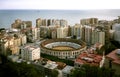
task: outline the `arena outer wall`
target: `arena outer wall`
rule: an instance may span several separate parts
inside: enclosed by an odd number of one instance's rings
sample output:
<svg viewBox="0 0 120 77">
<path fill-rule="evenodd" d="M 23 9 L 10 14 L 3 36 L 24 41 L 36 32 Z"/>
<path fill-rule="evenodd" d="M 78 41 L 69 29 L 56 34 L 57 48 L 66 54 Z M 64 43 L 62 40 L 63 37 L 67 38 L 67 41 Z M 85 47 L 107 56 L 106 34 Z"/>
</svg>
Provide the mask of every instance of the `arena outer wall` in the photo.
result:
<svg viewBox="0 0 120 77">
<path fill-rule="evenodd" d="M 70 39 L 66 38 L 62 38 L 60 39 L 48 39 L 44 41 L 40 44 L 41 52 L 41 53 L 50 55 L 55 56 L 62 59 L 69 59 L 73 58 L 73 59 L 77 57 L 82 51 L 86 50 L 86 46 L 85 42 L 84 42 L 80 40 Z M 54 43 L 55 42 L 69 42 L 73 43 L 78 44 L 81 46 L 79 48 L 72 50 L 53 50 L 55 49 L 45 47 L 45 45 L 52 43 Z"/>
</svg>

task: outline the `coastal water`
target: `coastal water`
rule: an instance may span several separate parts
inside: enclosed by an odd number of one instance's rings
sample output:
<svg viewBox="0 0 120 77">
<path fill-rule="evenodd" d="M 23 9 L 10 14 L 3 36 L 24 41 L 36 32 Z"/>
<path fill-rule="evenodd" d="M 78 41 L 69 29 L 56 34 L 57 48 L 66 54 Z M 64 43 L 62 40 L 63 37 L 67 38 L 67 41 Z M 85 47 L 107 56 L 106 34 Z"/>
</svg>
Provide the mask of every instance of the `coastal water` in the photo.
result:
<svg viewBox="0 0 120 77">
<path fill-rule="evenodd" d="M 0 10 L 0 28 L 10 28 L 12 23 L 15 23 L 13 22 L 17 19 L 21 19 L 23 21 L 32 21 L 32 25 L 35 26 L 36 24 L 36 20 L 37 18 L 48 19 L 63 19 L 67 20 L 69 25 L 74 25 L 76 23 L 80 23 L 80 19 L 95 17 L 99 19 L 104 19 L 105 21 L 105 19 L 109 20 L 117 18 L 118 15 L 119 17 L 120 13 L 120 10 Z"/>
</svg>

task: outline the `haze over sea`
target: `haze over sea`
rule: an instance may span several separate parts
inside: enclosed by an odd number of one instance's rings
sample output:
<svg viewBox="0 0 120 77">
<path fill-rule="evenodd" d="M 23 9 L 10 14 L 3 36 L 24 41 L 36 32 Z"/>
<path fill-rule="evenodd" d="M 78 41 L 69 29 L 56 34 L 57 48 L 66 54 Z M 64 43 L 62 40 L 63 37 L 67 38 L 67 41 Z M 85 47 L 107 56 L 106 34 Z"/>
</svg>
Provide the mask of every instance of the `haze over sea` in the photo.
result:
<svg viewBox="0 0 120 77">
<path fill-rule="evenodd" d="M 89 18 L 90 18 L 94 17 L 99 19 L 100 20 L 111 20 L 119 18 L 117 17 L 120 16 L 120 9 L 106 9 L 102 10 L 0 10 L 0 28 L 10 28 L 12 23 L 17 19 L 21 19 L 23 21 L 32 21 L 32 24 L 34 28 L 36 24 L 36 20 L 37 18 L 48 19 L 63 19 L 67 20 L 69 25 L 73 26 L 76 23 L 80 23 L 80 19 Z"/>
</svg>

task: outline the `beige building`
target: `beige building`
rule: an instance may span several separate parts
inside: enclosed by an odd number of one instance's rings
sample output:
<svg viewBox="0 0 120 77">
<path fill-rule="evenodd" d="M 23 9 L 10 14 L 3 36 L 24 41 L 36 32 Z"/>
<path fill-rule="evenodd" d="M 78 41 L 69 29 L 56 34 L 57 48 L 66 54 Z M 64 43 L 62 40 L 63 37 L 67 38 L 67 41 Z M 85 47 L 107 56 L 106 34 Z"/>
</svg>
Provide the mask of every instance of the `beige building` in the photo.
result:
<svg viewBox="0 0 120 77">
<path fill-rule="evenodd" d="M 37 46 L 31 45 L 27 45 L 21 48 L 21 58 L 25 60 L 29 60 L 32 61 L 40 58 L 40 48 Z"/>
<path fill-rule="evenodd" d="M 32 26 L 32 21 L 23 21 L 19 19 L 16 19 L 14 23 L 11 24 L 11 27 L 15 29 L 20 29 L 31 28 Z"/>
<path fill-rule="evenodd" d="M 51 26 L 52 24 L 52 19 L 48 19 L 47 22 L 47 26 Z"/>
<path fill-rule="evenodd" d="M 81 19 L 80 21 L 81 25 L 88 25 L 89 23 L 89 19 Z"/>
<path fill-rule="evenodd" d="M 68 22 L 65 20 L 61 19 L 60 21 L 60 25 L 61 27 L 65 27 L 68 26 Z"/>
<path fill-rule="evenodd" d="M 90 26 L 85 26 L 85 36 L 84 34 L 85 38 L 85 42 L 89 45 L 91 45 L 92 36 L 91 38 L 92 32 L 92 27 Z"/>
<path fill-rule="evenodd" d="M 99 43 L 101 43 L 103 46 L 105 43 L 105 32 L 96 30 L 92 30 L 92 44 Z"/>
<path fill-rule="evenodd" d="M 21 28 L 22 20 L 18 19 L 16 19 L 14 23 L 11 24 L 11 27 L 15 29 L 20 29 Z"/>
<path fill-rule="evenodd" d="M 52 30 L 51 34 L 51 38 L 55 39 L 56 37 L 57 39 L 57 30 L 55 29 L 56 30 Z"/>
<path fill-rule="evenodd" d="M 49 27 L 44 26 L 40 26 L 40 38 L 45 38 L 47 36 L 48 28 Z"/>
<path fill-rule="evenodd" d="M 22 34 L 17 34 L 17 36 L 14 36 L 14 34 L 12 35 L 12 34 L 7 36 L 3 36 L 1 39 L 0 37 L 0 49 L 1 53 L 7 55 L 8 53 L 11 54 L 16 54 L 14 53 L 19 52 L 19 47 L 22 45 L 26 44 L 27 40 L 26 39 L 26 35 Z M 9 49 L 11 52 L 8 52 Z"/>
<path fill-rule="evenodd" d="M 94 25 L 98 24 L 98 18 L 89 18 L 87 19 L 81 19 L 80 22 L 82 25 Z"/>
<path fill-rule="evenodd" d="M 40 29 L 38 28 L 32 28 L 32 34 L 33 40 L 36 40 L 40 38 Z"/>
<path fill-rule="evenodd" d="M 82 35 L 82 25 L 78 24 L 75 24 L 72 28 L 71 32 L 72 30 L 72 37 L 74 35 L 78 37 L 81 37 Z"/>
<path fill-rule="evenodd" d="M 42 19 L 42 26 L 47 26 L 47 19 Z"/>
<path fill-rule="evenodd" d="M 43 19 L 39 18 L 37 19 L 36 20 L 36 27 L 39 28 L 40 28 L 41 25 L 42 27 L 42 20 Z"/>
<path fill-rule="evenodd" d="M 57 38 L 64 38 L 68 36 L 68 27 L 59 27 L 61 28 L 57 28 Z"/>
<path fill-rule="evenodd" d="M 13 42 L 15 46 L 21 46 L 21 39 L 18 37 L 14 37 L 14 41 Z"/>
<path fill-rule="evenodd" d="M 12 37 L 6 36 L 8 37 L 4 37 L 0 39 L 0 50 L 2 54 L 7 55 L 8 54 L 7 49 L 12 45 L 14 45 L 14 39 Z"/>
<path fill-rule="evenodd" d="M 21 45 L 25 45 L 27 42 L 27 36 L 24 34 L 20 34 L 19 36 L 21 40 Z"/>
<path fill-rule="evenodd" d="M 10 54 L 13 55 L 19 55 L 19 53 L 20 47 L 14 45 L 10 45 L 12 46 L 9 46 L 10 52 L 11 50 Z"/>
<path fill-rule="evenodd" d="M 60 26 L 60 20 L 56 19 L 54 24 L 56 25 L 54 26 Z"/>
</svg>

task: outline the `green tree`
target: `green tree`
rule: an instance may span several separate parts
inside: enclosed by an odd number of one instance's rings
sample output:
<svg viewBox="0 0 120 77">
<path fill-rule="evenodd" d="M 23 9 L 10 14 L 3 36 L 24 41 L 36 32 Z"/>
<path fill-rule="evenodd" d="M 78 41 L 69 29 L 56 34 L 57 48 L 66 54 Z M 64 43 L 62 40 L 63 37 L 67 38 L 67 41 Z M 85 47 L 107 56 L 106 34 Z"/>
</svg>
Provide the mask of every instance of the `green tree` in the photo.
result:
<svg viewBox="0 0 120 77">
<path fill-rule="evenodd" d="M 76 69 L 72 71 L 70 75 L 72 77 L 115 77 L 118 75 L 115 75 L 114 70 L 109 68 L 105 68 L 105 67 L 100 68 L 96 66 L 84 65 L 83 65 L 79 68 L 74 68 Z"/>
<path fill-rule="evenodd" d="M 38 71 L 33 65 L 24 63 L 15 63 L 10 61 L 4 56 L 0 56 L 2 60 L 2 64 L 0 64 L 0 77 L 9 77 L 7 76 L 12 77 L 45 77 L 43 76 L 42 76 L 41 72 Z"/>
<path fill-rule="evenodd" d="M 52 71 L 52 75 L 51 73 L 52 77 L 58 77 L 59 72 L 55 69 L 53 70 Z"/>
</svg>

